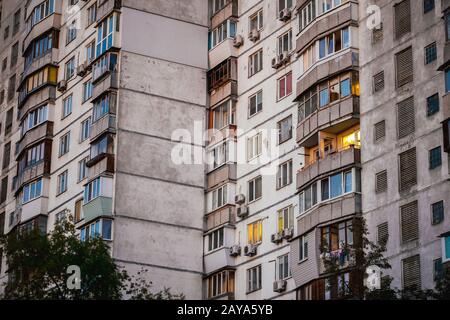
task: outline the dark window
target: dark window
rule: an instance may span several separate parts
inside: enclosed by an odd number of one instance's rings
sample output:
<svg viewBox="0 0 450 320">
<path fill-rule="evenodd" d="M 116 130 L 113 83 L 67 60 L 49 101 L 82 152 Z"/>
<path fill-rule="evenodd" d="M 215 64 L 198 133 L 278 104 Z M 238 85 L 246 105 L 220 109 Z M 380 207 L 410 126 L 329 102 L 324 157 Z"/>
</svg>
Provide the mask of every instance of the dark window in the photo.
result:
<svg viewBox="0 0 450 320">
<path fill-rule="evenodd" d="M 389 237 L 388 222 L 386 222 L 377 226 L 377 233 L 378 243 L 381 245 L 386 245 Z"/>
<path fill-rule="evenodd" d="M 19 31 L 20 27 L 21 10 L 19 9 L 14 15 L 13 26 L 13 30 L 12 34 L 14 35 Z"/>
<path fill-rule="evenodd" d="M 10 67 L 14 67 L 17 63 L 19 50 L 19 43 L 17 42 L 12 46 L 11 51 Z"/>
<path fill-rule="evenodd" d="M 382 22 L 378 28 L 374 28 L 372 32 L 372 41 L 373 43 L 377 43 L 377 42 L 382 40 L 383 38 L 383 25 Z"/>
<path fill-rule="evenodd" d="M 441 166 L 442 164 L 441 148 L 440 146 L 438 147 L 433 149 L 429 151 L 429 166 L 430 170 L 434 169 Z"/>
<path fill-rule="evenodd" d="M 0 236 L 4 235 L 5 218 L 5 212 L 1 212 L 3 213 L 0 213 Z M 0 255 L 0 268 L 1 266 L 1 259 L 2 257 L 0 253 Z"/>
<path fill-rule="evenodd" d="M 442 258 L 440 258 L 433 261 L 433 277 L 434 281 L 438 281 L 442 279 L 444 274 L 443 264 L 442 262 Z"/>
<path fill-rule="evenodd" d="M 8 90 L 8 95 L 7 97 L 8 101 L 12 100 L 14 98 L 16 89 L 15 84 L 16 86 L 16 76 L 15 74 L 9 79 Z"/>
<path fill-rule="evenodd" d="M 435 1 L 433 0 L 425 0 L 423 1 L 424 9 L 424 13 L 427 13 L 433 10 L 434 10 L 435 5 Z"/>
<path fill-rule="evenodd" d="M 11 133 L 13 121 L 13 108 L 11 108 L 7 111 L 6 115 L 5 128 L 5 135 L 9 135 L 7 134 Z"/>
<path fill-rule="evenodd" d="M 0 199 L 0 203 L 4 203 L 6 201 L 8 189 L 8 177 L 4 177 L 1 182 Z"/>
<path fill-rule="evenodd" d="M 427 116 L 430 116 L 436 114 L 439 110 L 440 109 L 439 102 L 439 94 L 435 94 L 427 98 Z"/>
<path fill-rule="evenodd" d="M 417 184 L 417 171 L 416 152 L 416 148 L 411 149 L 406 151 L 399 155 L 399 191 L 405 191 L 409 189 L 413 186 Z"/>
<path fill-rule="evenodd" d="M 433 43 L 425 47 L 425 64 L 429 64 L 433 62 L 437 59 L 437 50 L 436 43 Z"/>
<path fill-rule="evenodd" d="M 398 114 L 397 118 L 398 124 L 398 138 L 400 139 L 405 137 L 415 132 L 415 114 L 414 101 L 414 97 L 411 97 L 397 104 Z"/>
<path fill-rule="evenodd" d="M 2 169 L 6 169 L 9 166 L 10 162 L 10 156 L 11 146 L 11 142 L 8 142 L 4 147 L 3 158 Z"/>
<path fill-rule="evenodd" d="M 443 200 L 438 202 L 431 205 L 432 217 L 432 225 L 436 225 L 441 223 L 444 219 L 444 204 Z"/>
<path fill-rule="evenodd" d="M 381 172 L 376 174 L 376 193 L 381 193 L 387 191 L 388 184 L 387 179 L 387 171 L 385 170 Z"/>
<path fill-rule="evenodd" d="M 402 259 L 403 279 L 403 289 L 421 289 L 421 280 L 420 255 L 415 255 L 417 256 L 410 257 L 403 260 Z"/>
<path fill-rule="evenodd" d="M 394 9 L 395 13 L 395 38 L 398 39 L 400 38 L 411 31 L 411 15 L 410 0 L 405 0 L 395 5 Z"/>
<path fill-rule="evenodd" d="M 400 52 L 396 55 L 396 75 L 397 87 L 399 88 L 413 81 L 413 54 L 412 47 L 407 48 L 407 49 Z"/>
<path fill-rule="evenodd" d="M 450 68 L 447 68 L 445 71 L 445 91 L 446 93 L 450 92 Z M 450 18 L 449 19 L 450 21 Z"/>
<path fill-rule="evenodd" d="M 418 208 L 418 201 L 414 201 L 410 203 L 405 205 L 400 208 L 401 220 L 401 239 L 403 244 L 407 243 L 411 241 L 419 239 L 419 231 Z"/>
<path fill-rule="evenodd" d="M 385 120 L 384 120 L 375 124 L 375 142 L 379 142 L 381 140 L 385 137 Z"/>
<path fill-rule="evenodd" d="M 381 71 L 373 77 L 373 80 L 374 92 L 379 92 L 383 90 L 385 86 L 384 75 L 384 71 Z"/>
</svg>

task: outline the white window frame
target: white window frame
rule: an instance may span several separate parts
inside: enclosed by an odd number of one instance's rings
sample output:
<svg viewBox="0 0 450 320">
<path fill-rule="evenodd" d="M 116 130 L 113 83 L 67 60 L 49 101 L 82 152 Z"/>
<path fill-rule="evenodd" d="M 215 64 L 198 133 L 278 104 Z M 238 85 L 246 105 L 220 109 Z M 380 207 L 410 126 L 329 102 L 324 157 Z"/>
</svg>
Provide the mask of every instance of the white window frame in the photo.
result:
<svg viewBox="0 0 450 320">
<path fill-rule="evenodd" d="M 285 51 L 290 52 L 292 51 L 292 40 L 293 42 L 292 35 L 292 29 L 290 29 L 290 30 L 284 33 L 280 36 L 277 39 L 277 47 L 278 55 L 280 55 L 284 53 Z M 284 50 L 285 45 L 285 41 L 288 41 L 287 46 L 288 47 L 287 50 Z"/>
<path fill-rule="evenodd" d="M 278 166 L 277 175 L 277 189 L 281 189 L 293 183 L 293 170 L 292 159 L 289 160 L 283 163 Z M 284 167 L 286 167 L 286 172 L 283 171 Z M 283 182 L 285 181 L 286 183 Z"/>
<path fill-rule="evenodd" d="M 80 142 L 82 142 L 88 139 L 89 139 L 90 135 L 91 119 L 91 117 L 89 117 L 87 118 L 81 122 L 80 135 Z"/>
<path fill-rule="evenodd" d="M 224 228 L 220 228 L 211 232 L 207 235 L 207 242 L 208 240 L 207 247 L 207 252 L 210 252 L 215 251 L 224 247 L 225 230 Z"/>
<path fill-rule="evenodd" d="M 221 208 L 226 205 L 228 204 L 228 187 L 226 184 L 216 189 L 212 192 L 212 209 L 215 210 Z"/>
<path fill-rule="evenodd" d="M 276 264 L 276 275 L 275 275 L 277 280 L 285 280 L 291 277 L 291 273 L 290 258 L 289 254 L 284 254 L 284 255 L 277 257 Z M 286 275 L 285 273 L 284 266 L 286 265 L 287 263 L 287 267 L 288 271 Z"/>
<path fill-rule="evenodd" d="M 298 241 L 299 241 L 299 262 L 307 261 L 309 252 L 307 235 L 304 235 L 300 237 Z"/>
<path fill-rule="evenodd" d="M 263 266 L 260 265 L 247 269 L 247 293 L 249 293 L 257 291 L 261 289 L 262 287 L 262 267 Z"/>
<path fill-rule="evenodd" d="M 262 149 L 263 145 L 262 140 L 262 133 L 260 132 L 247 139 L 247 160 L 250 161 L 257 158 L 258 157 L 262 154 Z"/>
<path fill-rule="evenodd" d="M 59 155 L 60 157 L 68 153 L 70 149 L 70 131 L 69 131 L 60 138 L 59 145 Z"/>
<path fill-rule="evenodd" d="M 255 202 L 256 201 L 262 198 L 262 176 L 258 176 L 248 181 L 247 185 L 248 187 L 248 199 L 249 203 Z M 257 197 L 257 185 L 256 181 L 259 180 L 261 181 L 261 189 L 259 197 Z M 253 189 L 253 194 L 254 198 L 252 199 L 250 196 L 250 190 Z"/>
<path fill-rule="evenodd" d="M 260 49 L 256 51 L 256 52 L 249 56 L 249 67 L 248 65 L 249 72 L 248 76 L 249 78 L 253 76 L 263 70 L 263 49 Z"/>
<path fill-rule="evenodd" d="M 248 114 L 248 118 L 250 118 L 254 116 L 263 110 L 263 90 L 261 90 L 256 93 L 252 95 L 249 97 Z M 252 115 L 251 111 L 252 107 L 252 102 L 253 98 L 255 102 L 255 110 L 256 110 Z"/>
<path fill-rule="evenodd" d="M 80 182 L 86 179 L 88 175 L 88 171 L 89 169 L 86 165 L 86 164 L 89 159 L 89 157 L 86 157 L 84 158 L 78 162 L 78 182 Z"/>
<path fill-rule="evenodd" d="M 62 118 L 63 119 L 70 115 L 72 113 L 73 107 L 73 94 L 70 94 L 70 95 L 63 99 Z"/>
<path fill-rule="evenodd" d="M 253 14 L 249 17 L 249 31 L 255 30 L 259 31 L 263 29 L 264 25 L 264 18 L 263 14 L 264 12 L 262 8 L 255 13 Z M 256 25 L 256 28 L 253 27 Z"/>
<path fill-rule="evenodd" d="M 279 210 L 278 209 L 277 216 L 278 220 L 277 221 L 277 232 L 284 231 L 282 230 L 289 229 L 293 229 L 294 227 L 294 213 L 293 206 L 291 205 L 286 207 Z M 280 228 L 280 223 L 282 224 L 282 228 Z"/>
<path fill-rule="evenodd" d="M 68 170 L 65 170 L 65 171 L 58 175 L 57 182 L 57 195 L 63 194 L 63 193 L 67 191 L 68 183 Z"/>
</svg>

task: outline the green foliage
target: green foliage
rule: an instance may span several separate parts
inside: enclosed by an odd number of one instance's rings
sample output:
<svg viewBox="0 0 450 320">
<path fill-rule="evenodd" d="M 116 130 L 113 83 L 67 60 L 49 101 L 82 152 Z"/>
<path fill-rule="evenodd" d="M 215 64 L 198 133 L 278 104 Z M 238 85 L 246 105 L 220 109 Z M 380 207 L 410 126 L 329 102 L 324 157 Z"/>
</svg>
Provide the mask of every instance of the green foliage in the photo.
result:
<svg viewBox="0 0 450 320">
<path fill-rule="evenodd" d="M 107 244 L 99 238 L 95 238 L 84 241 L 80 241 L 76 235 L 73 223 L 66 220 L 56 225 L 54 230 L 48 235 L 42 233 L 38 230 L 26 232 L 14 232 L 0 238 L 0 244 L 4 249 L 8 265 L 8 281 L 3 299 L 27 299 L 78 300 L 99 299 L 103 300 L 120 299 L 184 299 L 183 295 L 171 295 L 169 288 L 155 294 L 150 291 L 151 283 L 146 281 L 143 277 L 144 271 L 132 276 L 115 264 Z M 79 266 L 81 273 L 81 290 L 69 289 L 67 285 L 68 276 L 67 269 L 71 265 Z"/>
</svg>

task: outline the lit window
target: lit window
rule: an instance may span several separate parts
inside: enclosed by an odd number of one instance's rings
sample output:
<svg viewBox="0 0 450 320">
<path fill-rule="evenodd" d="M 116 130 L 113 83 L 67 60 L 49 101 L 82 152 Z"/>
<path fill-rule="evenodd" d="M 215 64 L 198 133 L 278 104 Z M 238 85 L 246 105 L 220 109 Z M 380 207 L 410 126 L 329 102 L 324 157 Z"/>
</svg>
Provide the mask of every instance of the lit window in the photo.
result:
<svg viewBox="0 0 450 320">
<path fill-rule="evenodd" d="M 282 232 L 284 230 L 289 229 L 293 229 L 294 227 L 294 218 L 293 207 L 289 206 L 278 211 L 278 229 L 277 227 L 278 232 Z"/>
<path fill-rule="evenodd" d="M 259 220 L 248 225 L 247 228 L 248 244 L 258 244 L 262 242 L 262 220 Z"/>
<path fill-rule="evenodd" d="M 344 149 L 353 146 L 360 149 L 361 145 L 361 141 L 360 130 L 358 130 L 342 138 L 342 144 Z"/>
</svg>

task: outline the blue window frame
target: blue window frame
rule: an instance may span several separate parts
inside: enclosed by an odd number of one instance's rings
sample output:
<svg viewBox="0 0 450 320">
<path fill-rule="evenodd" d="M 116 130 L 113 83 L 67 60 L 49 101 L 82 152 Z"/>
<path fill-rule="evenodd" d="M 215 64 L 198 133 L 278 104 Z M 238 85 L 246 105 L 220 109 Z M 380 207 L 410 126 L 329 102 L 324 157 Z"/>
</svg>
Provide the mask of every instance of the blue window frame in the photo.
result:
<svg viewBox="0 0 450 320">
<path fill-rule="evenodd" d="M 444 219 L 444 204 L 443 200 L 438 202 L 431 205 L 432 213 L 432 225 L 436 225 L 441 223 Z"/>
<path fill-rule="evenodd" d="M 441 152 L 441 148 L 440 146 L 438 147 L 433 149 L 429 151 L 429 166 L 430 170 L 440 167 L 442 164 L 442 157 Z"/>
<path fill-rule="evenodd" d="M 430 116 L 435 114 L 438 112 L 439 112 L 440 107 L 439 104 L 439 94 L 437 93 L 427 98 L 427 116 Z"/>
</svg>

